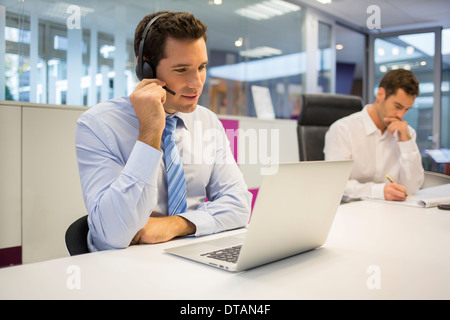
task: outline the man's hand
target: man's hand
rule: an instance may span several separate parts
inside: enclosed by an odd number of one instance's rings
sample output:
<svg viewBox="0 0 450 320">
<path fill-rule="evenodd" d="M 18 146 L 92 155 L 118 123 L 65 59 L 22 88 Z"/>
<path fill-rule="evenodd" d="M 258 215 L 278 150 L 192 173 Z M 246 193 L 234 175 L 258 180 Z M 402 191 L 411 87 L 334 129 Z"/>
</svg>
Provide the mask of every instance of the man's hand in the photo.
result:
<svg viewBox="0 0 450 320">
<path fill-rule="evenodd" d="M 161 217 L 150 217 L 147 224 L 137 233 L 133 239 L 132 243 L 141 244 L 152 244 L 164 242 L 168 241 L 178 236 L 183 236 L 195 233 L 196 229 L 195 225 L 186 219 L 180 216 L 176 215 L 175 216 Z"/>
<path fill-rule="evenodd" d="M 398 137 L 400 141 L 407 141 L 411 139 L 408 128 L 408 123 L 395 117 L 387 117 L 383 119 L 388 124 L 387 128 L 388 132 L 392 135 L 397 131 Z"/>
<path fill-rule="evenodd" d="M 134 91 L 129 97 L 138 118 L 140 125 L 138 140 L 148 144 L 158 150 L 160 149 L 161 138 L 165 125 L 165 114 L 163 105 L 166 100 L 166 92 L 162 87 L 165 83 L 156 79 L 143 79 L 138 85 Z"/>
<path fill-rule="evenodd" d="M 395 201 L 402 201 L 406 200 L 407 196 L 406 189 L 404 186 L 394 183 L 389 183 L 384 185 L 384 197 L 386 200 Z"/>
</svg>

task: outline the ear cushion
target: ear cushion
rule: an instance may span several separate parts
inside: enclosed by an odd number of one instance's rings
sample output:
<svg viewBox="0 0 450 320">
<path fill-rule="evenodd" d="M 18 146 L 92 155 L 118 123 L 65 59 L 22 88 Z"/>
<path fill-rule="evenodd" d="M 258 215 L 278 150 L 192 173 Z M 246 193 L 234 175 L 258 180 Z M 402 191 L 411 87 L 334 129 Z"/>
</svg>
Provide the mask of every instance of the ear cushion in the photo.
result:
<svg viewBox="0 0 450 320">
<path fill-rule="evenodd" d="M 144 61 L 142 65 L 139 63 L 136 65 L 135 70 L 137 78 L 141 81 L 143 79 L 151 79 L 155 78 L 155 73 L 153 69 L 150 64 L 146 61 Z"/>
<path fill-rule="evenodd" d="M 150 64 L 146 61 L 144 61 L 142 65 L 142 66 L 138 63 L 135 68 L 136 75 L 139 80 L 142 81 L 142 79 L 151 79 L 155 78 L 155 73 L 153 69 Z"/>
<path fill-rule="evenodd" d="M 142 75 L 144 79 L 154 79 L 155 77 L 155 73 L 151 65 L 146 61 L 143 62 Z"/>
</svg>

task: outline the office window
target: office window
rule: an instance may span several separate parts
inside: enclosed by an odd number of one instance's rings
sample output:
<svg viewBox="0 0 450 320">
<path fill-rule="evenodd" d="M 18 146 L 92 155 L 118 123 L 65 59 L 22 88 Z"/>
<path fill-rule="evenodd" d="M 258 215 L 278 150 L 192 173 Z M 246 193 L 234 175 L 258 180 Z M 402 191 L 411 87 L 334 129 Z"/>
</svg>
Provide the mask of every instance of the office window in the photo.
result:
<svg viewBox="0 0 450 320">
<path fill-rule="evenodd" d="M 208 49 L 209 61 L 207 81 L 199 103 L 220 114 L 256 116 L 250 87 L 257 85 L 269 88 L 276 116 L 280 118 L 289 118 L 298 114 L 300 106 L 300 95 L 306 91 L 306 85 L 305 14 L 306 9 L 299 6 L 295 1 L 273 0 L 221 1 L 197 0 L 184 1 L 172 0 L 158 0 L 132 4 L 100 0 L 89 3 L 77 0 L 61 3 L 45 0 L 37 1 L 6 4 L 7 19 L 5 33 L 7 33 L 5 58 L 7 65 L 6 69 L 7 99 L 56 104 L 92 105 L 119 95 L 129 95 L 134 89 L 138 81 L 134 73 L 135 59 L 133 47 L 134 29 L 145 14 L 161 10 L 180 11 L 190 11 L 208 25 Z M 332 89 L 329 70 L 331 26 L 321 24 L 320 42 L 327 44 L 317 51 L 318 57 L 319 90 L 328 92 Z M 73 20 L 73 7 L 78 8 L 77 22 Z M 38 28 L 30 27 L 30 22 L 38 20 Z M 38 51 L 30 49 L 30 43 L 38 44 Z"/>
<path fill-rule="evenodd" d="M 22 19 L 8 17 L 6 23 L 6 27 L 4 31 L 5 35 L 5 43 L 6 47 L 5 58 L 5 100 L 23 100 L 27 101 L 29 98 L 29 93 L 26 89 L 29 85 L 29 80 L 30 62 L 29 58 L 30 44 L 30 37 L 29 22 Z"/>
<path fill-rule="evenodd" d="M 206 12 L 196 10 L 192 11 L 199 16 L 208 26 L 208 39 L 209 55 L 208 78 L 205 93 L 200 102 L 211 107 L 211 109 L 220 114 L 256 116 L 255 107 L 251 91 L 251 87 L 255 85 L 269 88 L 276 117 L 281 118 L 289 118 L 299 112 L 299 95 L 303 93 L 306 61 L 302 28 L 304 16 L 304 10 L 299 6 L 291 3 L 279 1 L 263 1 L 250 0 L 240 2 L 236 1 L 231 5 L 213 6 Z"/>
</svg>

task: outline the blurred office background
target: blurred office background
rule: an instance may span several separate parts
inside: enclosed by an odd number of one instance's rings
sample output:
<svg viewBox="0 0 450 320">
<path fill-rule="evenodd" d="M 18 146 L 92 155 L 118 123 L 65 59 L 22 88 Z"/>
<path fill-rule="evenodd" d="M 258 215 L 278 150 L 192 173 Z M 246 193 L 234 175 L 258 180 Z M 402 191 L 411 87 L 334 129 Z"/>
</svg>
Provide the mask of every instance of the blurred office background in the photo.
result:
<svg viewBox="0 0 450 320">
<path fill-rule="evenodd" d="M 254 85 L 269 87 L 276 118 L 294 119 L 301 110 L 301 94 L 319 92 L 352 94 L 361 96 L 366 104 L 373 102 L 378 83 L 384 73 L 395 68 L 405 68 L 414 71 L 420 82 L 420 94 L 406 120 L 416 129 L 425 169 L 438 171 L 443 168 L 435 165 L 425 153 L 426 149 L 450 148 L 450 87 L 450 2 L 446 0 L 425 1 L 413 0 L 302 0 L 106 0 L 0 0 L 0 51 L 0 100 L 26 101 L 35 103 L 80 106 L 92 106 L 101 101 L 132 93 L 137 83 L 133 45 L 134 31 L 137 24 L 146 14 L 161 10 L 190 11 L 208 25 L 208 77 L 200 103 L 219 114 L 255 117 L 256 113 L 250 87 Z"/>
</svg>

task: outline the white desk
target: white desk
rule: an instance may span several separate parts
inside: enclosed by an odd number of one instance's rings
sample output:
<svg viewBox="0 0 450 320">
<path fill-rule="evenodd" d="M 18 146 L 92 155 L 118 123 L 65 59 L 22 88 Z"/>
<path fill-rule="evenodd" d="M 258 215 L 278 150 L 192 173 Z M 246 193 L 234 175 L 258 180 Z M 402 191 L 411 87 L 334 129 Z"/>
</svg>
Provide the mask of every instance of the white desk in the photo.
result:
<svg viewBox="0 0 450 320">
<path fill-rule="evenodd" d="M 163 248 L 201 239 L 185 238 L 162 244 L 130 247 L 124 250 L 108 251 L 0 269 L 0 299 L 186 299 L 190 300 L 289 299 L 450 299 L 450 212 L 434 208 L 426 209 L 364 201 L 351 203 L 340 206 L 328 240 L 322 248 L 240 273 L 232 273 L 163 253 Z M 76 286 L 74 270 L 79 272 L 79 289 L 70 289 L 70 284 Z"/>
</svg>

